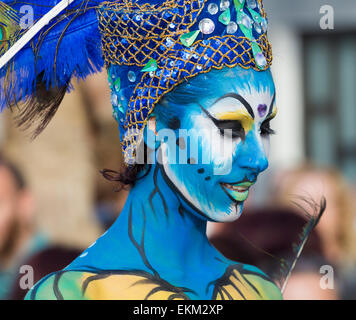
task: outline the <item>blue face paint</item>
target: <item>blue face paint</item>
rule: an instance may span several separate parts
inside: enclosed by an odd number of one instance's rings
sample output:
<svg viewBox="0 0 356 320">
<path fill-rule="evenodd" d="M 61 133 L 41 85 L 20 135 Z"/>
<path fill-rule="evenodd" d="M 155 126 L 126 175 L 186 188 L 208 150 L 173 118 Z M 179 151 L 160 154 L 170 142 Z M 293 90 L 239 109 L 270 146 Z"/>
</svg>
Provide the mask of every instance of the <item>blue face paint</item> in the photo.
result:
<svg viewBox="0 0 356 320">
<path fill-rule="evenodd" d="M 264 124 L 273 112 L 275 89 L 270 71 L 258 72 L 237 67 L 199 76 L 166 97 L 156 107 L 157 131 L 166 128 L 168 115 L 181 119 L 179 129 L 174 130 L 179 140 L 179 144 L 168 143 L 160 150 L 166 160 L 166 164 L 161 166 L 166 178 L 185 203 L 189 204 L 199 215 L 214 221 L 233 221 L 240 216 L 244 202 L 248 195 L 250 187 L 256 182 L 258 175 L 268 167 L 268 133 L 264 132 Z M 223 129 L 231 131 L 231 135 L 224 133 Z M 224 153 L 220 150 L 217 146 L 225 147 Z M 188 164 L 182 164 L 185 155 Z"/>
</svg>

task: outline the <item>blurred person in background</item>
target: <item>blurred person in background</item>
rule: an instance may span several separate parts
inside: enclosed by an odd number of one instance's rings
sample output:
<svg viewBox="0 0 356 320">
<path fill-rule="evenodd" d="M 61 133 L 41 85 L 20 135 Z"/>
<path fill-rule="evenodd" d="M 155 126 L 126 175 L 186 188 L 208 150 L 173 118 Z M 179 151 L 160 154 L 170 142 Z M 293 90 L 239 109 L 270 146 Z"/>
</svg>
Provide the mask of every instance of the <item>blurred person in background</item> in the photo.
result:
<svg viewBox="0 0 356 320">
<path fill-rule="evenodd" d="M 14 299 L 19 300 L 23 299 L 30 288 L 20 286 L 21 278 L 25 276 L 21 271 L 22 266 L 29 266 L 33 271 L 27 275 L 32 279 L 27 279 L 29 283 L 35 283 L 48 274 L 63 268 L 67 265 L 80 254 L 81 250 L 67 248 L 51 245 L 47 237 L 41 232 L 36 229 L 33 224 L 35 209 L 35 203 L 33 195 L 29 189 L 21 172 L 15 165 L 0 155 L 0 300 Z"/>
<path fill-rule="evenodd" d="M 300 235 L 308 220 L 301 215 L 297 211 L 287 207 L 266 207 L 259 209 L 247 209 L 238 221 L 230 223 L 225 223 L 210 236 L 210 242 L 229 259 L 256 266 L 282 285 L 295 256 L 295 246 L 301 245 Z M 339 299 L 338 288 L 322 288 L 320 282 L 323 275 L 319 272 L 321 267 L 330 264 L 325 255 L 320 237 L 317 231 L 313 230 L 309 236 L 301 256 L 298 260 L 295 268 L 292 272 L 283 295 L 285 300 L 332 300 Z"/>
<path fill-rule="evenodd" d="M 19 169 L 13 164 L 0 155 L 0 299 L 8 299 L 18 276 L 20 268 L 28 258 L 48 246 L 48 241 L 44 235 L 34 230 L 32 223 L 35 208 L 34 199 L 31 193 L 28 189 L 25 181 Z"/>
</svg>

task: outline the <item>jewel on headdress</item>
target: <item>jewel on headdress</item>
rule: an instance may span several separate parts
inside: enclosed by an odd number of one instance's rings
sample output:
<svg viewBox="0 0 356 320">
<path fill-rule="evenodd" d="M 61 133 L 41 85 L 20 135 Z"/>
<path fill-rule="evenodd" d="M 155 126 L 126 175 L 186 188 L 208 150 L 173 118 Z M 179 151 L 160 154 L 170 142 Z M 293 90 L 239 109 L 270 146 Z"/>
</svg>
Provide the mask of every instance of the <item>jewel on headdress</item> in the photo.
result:
<svg viewBox="0 0 356 320">
<path fill-rule="evenodd" d="M 267 64 L 267 61 L 261 50 L 260 46 L 255 42 L 257 41 L 253 41 L 252 44 L 252 49 L 256 64 L 261 70 L 264 70 Z"/>
<path fill-rule="evenodd" d="M 257 5 L 256 0 L 246 0 L 246 3 L 249 8 L 254 9 L 258 6 Z"/>
<path fill-rule="evenodd" d="M 200 30 L 195 30 L 197 31 L 194 31 L 181 35 L 180 40 L 183 45 L 187 47 L 189 47 L 193 44 L 200 32 Z"/>
<path fill-rule="evenodd" d="M 215 15 L 218 11 L 219 9 L 217 5 L 218 4 L 212 3 L 211 2 L 208 6 L 208 11 L 211 15 Z"/>
<path fill-rule="evenodd" d="M 251 29 L 252 27 L 252 22 L 250 18 L 247 14 L 243 13 L 241 13 L 240 18 L 242 20 L 238 20 L 248 29 Z"/>
<path fill-rule="evenodd" d="M 135 72 L 131 71 L 129 71 L 128 74 L 128 80 L 131 82 L 135 82 L 136 80 L 136 76 Z"/>
<path fill-rule="evenodd" d="M 256 22 L 254 24 L 254 28 L 256 31 L 256 32 L 260 34 L 261 32 L 262 34 L 262 29 L 260 24 Z"/>
<path fill-rule="evenodd" d="M 230 9 L 226 9 L 219 17 L 219 21 L 224 24 L 227 25 L 230 23 L 231 19 Z"/>
<path fill-rule="evenodd" d="M 243 9 L 245 1 L 246 0 L 234 0 L 234 4 L 237 11 L 240 11 L 240 9 Z"/>
<path fill-rule="evenodd" d="M 223 11 L 224 11 L 230 7 L 230 1 L 228 0 L 221 0 L 220 3 L 220 10 Z"/>
<path fill-rule="evenodd" d="M 264 55 L 260 52 L 255 55 L 255 60 L 258 67 L 262 70 L 264 70 L 267 64 L 267 61 Z"/>
<path fill-rule="evenodd" d="M 261 21 L 261 25 L 264 32 L 267 32 L 268 26 L 267 20 L 264 18 L 262 18 Z"/>
<path fill-rule="evenodd" d="M 233 34 L 237 32 L 238 28 L 238 26 L 236 22 L 233 21 L 229 21 L 231 22 L 227 25 L 226 32 L 229 34 Z"/>
<path fill-rule="evenodd" d="M 215 25 L 213 21 L 209 18 L 205 18 L 200 21 L 199 26 L 200 31 L 204 34 L 211 34 L 215 29 Z"/>
<path fill-rule="evenodd" d="M 121 113 L 124 113 L 124 109 L 122 104 L 121 101 L 118 105 L 118 108 Z"/>
<path fill-rule="evenodd" d="M 262 19 L 262 18 L 259 13 L 256 12 L 256 11 L 249 8 L 248 9 L 251 15 L 255 22 L 260 23 L 261 23 Z"/>
<path fill-rule="evenodd" d="M 158 67 L 157 66 L 157 62 L 156 60 L 151 58 L 148 62 L 141 70 L 141 72 L 152 72 L 156 71 Z"/>
<path fill-rule="evenodd" d="M 170 48 L 171 47 L 174 45 L 174 41 L 170 38 L 167 38 L 165 41 L 166 46 Z"/>
<path fill-rule="evenodd" d="M 114 83 L 114 87 L 117 92 L 120 91 L 121 87 L 121 82 L 120 78 L 117 78 Z"/>
<path fill-rule="evenodd" d="M 116 94 L 117 93 L 112 93 L 111 98 L 111 102 L 114 107 L 118 105 L 118 98 Z"/>
</svg>

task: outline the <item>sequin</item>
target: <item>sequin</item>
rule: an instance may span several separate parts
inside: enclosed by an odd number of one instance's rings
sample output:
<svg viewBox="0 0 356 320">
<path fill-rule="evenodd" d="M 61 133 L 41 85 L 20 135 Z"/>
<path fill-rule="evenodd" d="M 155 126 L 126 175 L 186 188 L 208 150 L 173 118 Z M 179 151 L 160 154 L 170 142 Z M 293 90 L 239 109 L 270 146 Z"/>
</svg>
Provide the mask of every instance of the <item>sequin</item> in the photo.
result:
<svg viewBox="0 0 356 320">
<path fill-rule="evenodd" d="M 118 104 L 118 98 L 116 94 L 114 93 L 112 93 L 111 98 L 111 102 L 113 106 L 117 106 Z"/>
<path fill-rule="evenodd" d="M 246 3 L 249 8 L 254 9 L 258 6 L 257 5 L 256 0 L 246 0 Z"/>
<path fill-rule="evenodd" d="M 241 22 L 247 29 L 251 29 L 252 27 L 252 23 L 251 18 L 244 13 L 242 13 L 241 16 Z"/>
<path fill-rule="evenodd" d="M 171 47 L 174 45 L 174 42 L 171 38 L 167 38 L 165 42 L 166 46 L 170 48 Z"/>
<path fill-rule="evenodd" d="M 227 25 L 226 31 L 228 34 L 232 34 L 236 33 L 238 29 L 238 24 L 237 26 L 236 22 L 232 21 Z"/>
<path fill-rule="evenodd" d="M 230 1 L 228 0 L 221 0 L 220 3 L 220 10 L 223 11 L 224 11 L 230 7 Z"/>
<path fill-rule="evenodd" d="M 267 20 L 264 18 L 261 19 L 261 24 L 263 31 L 263 32 L 267 32 L 268 26 Z"/>
<path fill-rule="evenodd" d="M 264 55 L 260 52 L 255 55 L 255 59 L 256 63 L 259 68 L 264 69 L 266 67 L 267 63 L 267 61 Z"/>
<path fill-rule="evenodd" d="M 217 5 L 218 4 L 212 3 L 211 2 L 208 6 L 208 11 L 211 15 L 215 15 L 218 11 L 219 9 Z"/>
<path fill-rule="evenodd" d="M 193 31 L 182 35 L 180 38 L 181 43 L 185 46 L 188 47 L 189 47 L 193 44 L 200 32 L 198 29 L 197 31 Z"/>
<path fill-rule="evenodd" d="M 153 72 L 157 70 L 157 61 L 154 59 L 150 59 L 148 63 L 141 69 L 141 72 Z"/>
<path fill-rule="evenodd" d="M 262 28 L 260 24 L 256 22 L 254 24 L 254 29 L 255 29 L 257 33 L 261 34 L 262 32 Z"/>
<path fill-rule="evenodd" d="M 136 76 L 135 72 L 131 71 L 129 71 L 128 74 L 128 80 L 131 82 L 135 82 L 136 80 Z"/>
<path fill-rule="evenodd" d="M 227 25 L 230 23 L 231 19 L 230 9 L 226 9 L 219 17 L 219 21 L 224 24 Z"/>
<path fill-rule="evenodd" d="M 209 18 L 205 18 L 200 21 L 199 26 L 200 31 L 204 34 L 209 34 L 213 33 L 215 29 L 215 25 L 213 21 Z"/>
</svg>

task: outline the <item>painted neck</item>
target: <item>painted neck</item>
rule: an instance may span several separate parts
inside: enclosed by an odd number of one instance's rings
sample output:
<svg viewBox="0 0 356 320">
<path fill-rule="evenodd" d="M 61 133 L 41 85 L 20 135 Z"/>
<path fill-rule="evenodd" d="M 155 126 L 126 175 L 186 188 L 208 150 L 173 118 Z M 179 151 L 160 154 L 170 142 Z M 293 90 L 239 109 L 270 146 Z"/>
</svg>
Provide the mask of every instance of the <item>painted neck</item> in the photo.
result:
<svg viewBox="0 0 356 320">
<path fill-rule="evenodd" d="M 120 229 L 115 231 L 121 237 L 128 237 L 130 242 L 134 245 L 136 251 L 141 254 L 141 258 L 147 262 L 146 267 L 161 268 L 194 268 L 194 264 L 198 269 L 200 263 L 213 254 L 215 250 L 208 241 L 206 234 L 206 226 L 207 222 L 201 218 L 191 209 L 186 207 L 183 200 L 172 190 L 163 177 L 161 169 L 158 165 L 152 165 L 148 173 L 138 181 L 132 189 L 127 200 L 125 207 L 114 226 Z"/>
</svg>

